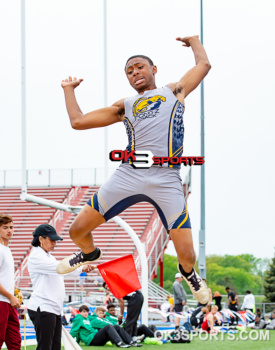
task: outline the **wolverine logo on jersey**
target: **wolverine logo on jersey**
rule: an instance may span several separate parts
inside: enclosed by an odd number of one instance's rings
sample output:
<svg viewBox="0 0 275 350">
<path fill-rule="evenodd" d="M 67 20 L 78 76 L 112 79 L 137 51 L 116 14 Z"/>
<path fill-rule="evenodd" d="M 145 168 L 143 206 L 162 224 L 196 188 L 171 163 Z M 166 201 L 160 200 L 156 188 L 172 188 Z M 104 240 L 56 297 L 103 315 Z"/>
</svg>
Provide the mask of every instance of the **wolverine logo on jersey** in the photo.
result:
<svg viewBox="0 0 275 350">
<path fill-rule="evenodd" d="M 152 118 L 157 116 L 161 103 L 166 101 L 166 98 L 162 96 L 158 95 L 155 96 L 146 98 L 141 98 L 136 101 L 133 106 L 133 114 L 135 118 L 141 119 Z"/>
</svg>

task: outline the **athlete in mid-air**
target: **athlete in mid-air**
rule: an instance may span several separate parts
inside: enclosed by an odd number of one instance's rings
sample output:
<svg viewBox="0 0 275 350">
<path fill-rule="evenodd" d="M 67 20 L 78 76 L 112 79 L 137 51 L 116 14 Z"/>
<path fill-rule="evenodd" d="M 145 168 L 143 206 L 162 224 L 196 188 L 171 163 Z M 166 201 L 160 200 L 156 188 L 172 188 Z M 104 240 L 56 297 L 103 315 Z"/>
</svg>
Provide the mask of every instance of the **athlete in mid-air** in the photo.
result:
<svg viewBox="0 0 275 350">
<path fill-rule="evenodd" d="M 125 72 L 131 86 L 136 90 L 137 94 L 133 97 L 119 100 L 111 106 L 83 114 L 76 100 L 74 90 L 83 80 L 70 77 L 62 81 L 67 109 L 72 128 L 81 130 L 107 126 L 117 122 L 124 122 L 129 141 L 127 150 L 146 151 L 151 151 L 155 157 L 180 157 L 182 153 L 184 132 L 183 115 L 185 107 L 185 98 L 198 86 L 209 71 L 211 67 L 204 49 L 197 35 L 183 38 L 176 38 L 186 47 L 191 47 L 195 57 L 195 66 L 191 69 L 177 82 L 169 84 L 161 88 L 156 88 L 155 77 L 157 69 L 150 58 L 140 55 L 130 57 L 126 63 Z M 58 273 L 67 273 L 82 265 L 98 260 L 101 256 L 101 250 L 94 245 L 93 238 L 91 231 L 137 202 L 147 201 L 153 204 L 157 210 L 164 226 L 172 239 L 178 256 L 178 269 L 185 279 L 198 302 L 202 304 L 207 304 L 209 297 L 209 292 L 207 287 L 193 268 L 196 260 L 192 237 L 190 218 L 185 202 L 179 170 L 180 165 L 154 165 L 148 169 L 135 169 L 130 163 L 124 163 L 118 168 L 107 182 L 92 196 L 71 225 L 69 233 L 71 238 L 77 246 L 83 251 L 66 258 L 57 266 Z"/>
</svg>

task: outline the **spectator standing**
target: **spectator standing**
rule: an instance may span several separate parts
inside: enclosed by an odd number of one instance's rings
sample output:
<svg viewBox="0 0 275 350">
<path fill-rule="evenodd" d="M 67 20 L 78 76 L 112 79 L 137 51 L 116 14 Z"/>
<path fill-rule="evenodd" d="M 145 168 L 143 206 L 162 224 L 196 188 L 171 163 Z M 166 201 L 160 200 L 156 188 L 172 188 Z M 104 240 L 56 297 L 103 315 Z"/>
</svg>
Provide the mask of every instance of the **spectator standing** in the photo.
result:
<svg viewBox="0 0 275 350">
<path fill-rule="evenodd" d="M 65 298 L 65 292 L 64 277 L 56 272 L 56 268 L 58 261 L 50 253 L 54 248 L 57 240 L 63 240 L 57 234 L 55 229 L 51 226 L 47 224 L 42 224 L 35 229 L 32 242 L 33 248 L 28 259 L 28 268 L 33 287 L 33 292 L 28 304 L 28 313 L 34 325 L 38 345 L 37 350 L 61 350 L 61 338 L 62 326 L 61 313 L 63 306 L 63 302 Z M 90 272 L 93 268 L 90 264 L 76 270 L 71 275 L 79 276 L 82 271 Z"/>
<path fill-rule="evenodd" d="M 255 307 L 255 298 L 251 291 L 249 290 L 246 291 L 246 296 L 244 298 L 243 303 L 241 309 L 248 310 L 252 312 L 254 311 Z"/>
<path fill-rule="evenodd" d="M 124 301 L 126 300 L 128 304 L 127 305 L 127 317 L 125 322 L 125 326 L 124 328 L 128 334 L 132 337 L 133 341 L 130 346 L 140 346 L 142 345 L 137 343 L 137 321 L 140 315 L 144 299 L 143 294 L 138 290 L 136 291 L 131 293 L 122 298 L 117 299 L 119 304 L 120 310 L 120 314 L 118 318 L 121 323 L 123 317 L 125 305 Z M 107 292 L 108 290 L 109 292 L 109 288 L 105 281 L 103 284 L 103 286 Z"/>
<path fill-rule="evenodd" d="M 16 308 L 20 308 L 20 300 L 14 296 L 14 292 L 15 288 L 14 283 L 14 260 L 8 245 L 14 233 L 14 226 L 12 217 L 8 215 L 2 214 L 0 216 L 0 350 L 4 342 L 9 350 L 21 350 L 21 343 L 20 326 Z"/>
<path fill-rule="evenodd" d="M 213 293 L 213 299 L 214 305 L 217 305 L 218 309 L 218 311 L 221 311 L 222 307 L 221 306 L 221 302 L 222 298 L 221 294 L 217 291 Z"/>
<path fill-rule="evenodd" d="M 228 295 L 228 308 L 233 311 L 238 311 L 237 305 L 238 307 L 239 303 L 239 300 L 237 295 L 228 287 L 227 286 L 225 290 L 227 291 Z"/>
<path fill-rule="evenodd" d="M 173 284 L 173 291 L 175 308 L 175 312 L 177 313 L 181 313 L 183 310 L 183 306 L 186 305 L 187 301 L 187 297 L 183 287 L 181 283 L 182 283 L 183 277 L 180 273 L 176 273 L 175 278 L 175 280 Z M 175 329 L 178 329 L 180 324 L 180 319 L 179 317 L 175 317 Z"/>
</svg>

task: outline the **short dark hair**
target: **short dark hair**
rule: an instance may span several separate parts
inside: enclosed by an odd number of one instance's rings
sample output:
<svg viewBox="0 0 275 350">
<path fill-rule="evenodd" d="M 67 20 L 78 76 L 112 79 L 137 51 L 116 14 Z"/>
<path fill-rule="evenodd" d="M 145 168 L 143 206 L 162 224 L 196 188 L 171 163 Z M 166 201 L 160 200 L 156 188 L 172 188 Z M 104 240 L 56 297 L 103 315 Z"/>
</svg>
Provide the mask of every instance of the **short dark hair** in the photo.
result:
<svg viewBox="0 0 275 350">
<path fill-rule="evenodd" d="M 147 56 L 143 55 L 135 55 L 133 56 L 132 56 L 129 58 L 128 59 L 126 62 L 125 67 L 125 71 L 126 69 L 127 63 L 128 63 L 130 59 L 131 61 L 131 59 L 139 57 L 147 60 L 151 66 L 154 66 L 154 64 L 152 60 Z"/>
<path fill-rule="evenodd" d="M 8 223 L 13 222 L 13 220 L 11 216 L 7 214 L 0 214 L 0 226 L 2 226 L 8 224 Z"/>
<path fill-rule="evenodd" d="M 40 246 L 40 244 L 39 237 L 34 237 L 31 243 L 32 246 L 36 247 Z M 47 236 L 40 236 L 45 239 Z"/>
<path fill-rule="evenodd" d="M 115 308 L 115 305 L 112 303 L 111 303 L 107 305 L 107 310 L 109 310 L 111 308 Z"/>
<path fill-rule="evenodd" d="M 226 287 L 225 290 L 230 290 L 230 288 L 228 287 Z"/>
<path fill-rule="evenodd" d="M 88 306 L 84 305 L 83 305 L 79 307 L 79 312 L 85 311 L 89 312 L 89 310 Z"/>
</svg>

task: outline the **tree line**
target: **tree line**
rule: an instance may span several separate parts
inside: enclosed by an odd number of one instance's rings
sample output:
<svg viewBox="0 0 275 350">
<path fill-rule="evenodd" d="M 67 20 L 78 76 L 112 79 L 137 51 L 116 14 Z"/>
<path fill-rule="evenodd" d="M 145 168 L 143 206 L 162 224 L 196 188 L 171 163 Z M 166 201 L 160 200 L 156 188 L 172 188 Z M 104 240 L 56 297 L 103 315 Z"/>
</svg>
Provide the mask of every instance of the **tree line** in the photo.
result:
<svg viewBox="0 0 275 350">
<path fill-rule="evenodd" d="M 235 255 L 237 256 L 229 255 L 220 256 L 218 255 L 210 255 L 206 257 L 207 279 L 207 284 L 213 292 L 217 290 L 221 294 L 226 294 L 225 289 L 228 285 L 232 290 L 238 294 L 245 294 L 246 290 L 251 290 L 254 295 L 264 294 L 267 288 L 267 283 L 266 279 L 272 269 L 272 260 L 265 258 L 266 259 L 256 258 L 254 255 L 248 254 Z M 177 257 L 165 254 L 164 257 L 164 287 L 171 295 L 173 291 L 172 287 L 174 280 L 175 273 L 177 272 Z M 189 288 L 183 280 L 183 285 L 188 294 Z M 158 272 L 158 276 L 154 281 L 159 284 L 159 269 Z M 196 262 L 195 268 L 198 272 L 198 262 Z M 266 301 L 272 301 L 266 294 Z M 274 288 L 275 286 L 275 275 L 274 277 Z"/>
</svg>

